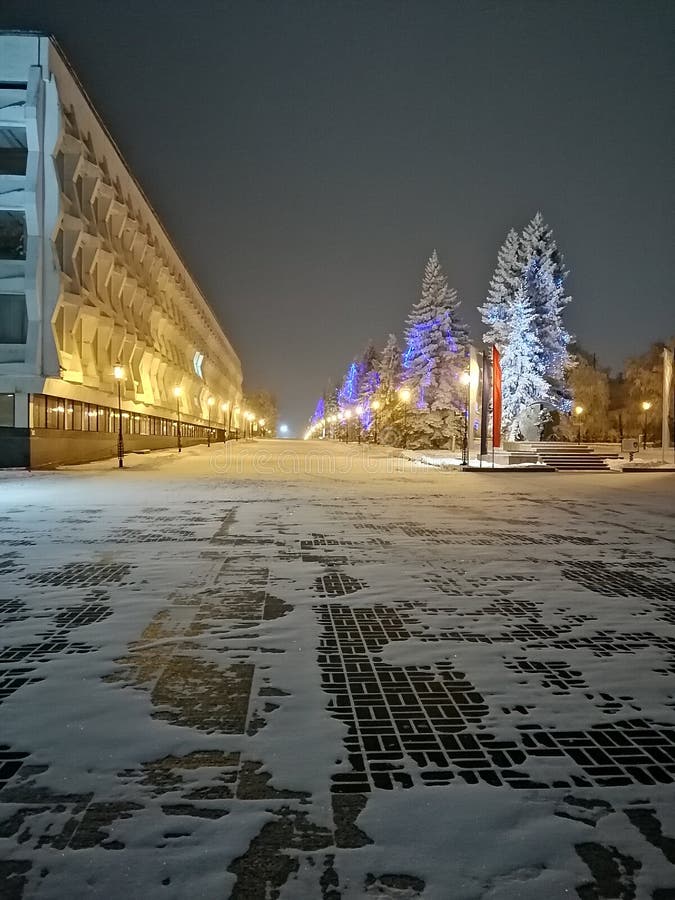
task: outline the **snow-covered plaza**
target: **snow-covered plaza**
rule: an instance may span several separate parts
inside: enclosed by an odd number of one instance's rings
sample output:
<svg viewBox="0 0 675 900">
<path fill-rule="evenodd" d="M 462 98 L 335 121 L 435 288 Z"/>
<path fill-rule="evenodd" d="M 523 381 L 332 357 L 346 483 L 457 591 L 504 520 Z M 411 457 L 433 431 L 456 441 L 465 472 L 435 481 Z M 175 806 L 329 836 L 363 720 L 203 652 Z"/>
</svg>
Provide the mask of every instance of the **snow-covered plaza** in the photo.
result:
<svg viewBox="0 0 675 900">
<path fill-rule="evenodd" d="M 0 473 L 0 625 L 0 896 L 4 898 L 236 898 L 240 900 L 332 900 L 375 897 L 435 900 L 544 900 L 561 897 L 662 899 L 675 898 L 675 475 L 663 473 L 583 474 L 442 471 L 358 445 L 262 441 L 129 456 L 122 472 L 114 460 L 51 472 Z"/>
</svg>

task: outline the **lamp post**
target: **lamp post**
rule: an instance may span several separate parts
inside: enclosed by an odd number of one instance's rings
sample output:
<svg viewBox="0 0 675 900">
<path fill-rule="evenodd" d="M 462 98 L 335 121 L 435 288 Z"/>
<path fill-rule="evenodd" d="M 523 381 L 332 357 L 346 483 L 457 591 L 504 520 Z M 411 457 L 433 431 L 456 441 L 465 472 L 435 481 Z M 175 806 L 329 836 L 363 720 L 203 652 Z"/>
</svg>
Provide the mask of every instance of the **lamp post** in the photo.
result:
<svg viewBox="0 0 675 900">
<path fill-rule="evenodd" d="M 410 390 L 406 388 L 401 388 L 398 393 L 400 401 L 403 403 L 403 448 L 406 449 L 408 440 L 408 432 L 407 415 L 408 405 L 412 396 Z"/>
<path fill-rule="evenodd" d="M 469 466 L 468 430 L 470 401 L 470 390 L 471 378 L 469 372 L 464 372 L 460 377 L 460 383 L 466 386 L 466 391 L 464 417 L 463 437 L 462 442 L 462 457 L 461 466 Z"/>
<path fill-rule="evenodd" d="M 371 408 L 374 413 L 373 425 L 374 423 L 373 436 L 373 440 L 376 445 L 378 442 L 378 412 L 381 405 L 379 400 L 374 400 L 371 404 Z"/>
<path fill-rule="evenodd" d="M 173 388 L 173 393 L 176 399 L 177 423 L 177 444 L 178 452 L 182 453 L 181 436 L 180 409 L 180 398 L 182 391 L 180 385 Z"/>
<path fill-rule="evenodd" d="M 223 420 L 224 430 L 224 443 L 229 439 L 229 416 L 231 416 L 230 404 L 228 400 L 227 402 L 222 403 L 220 407 L 221 411 L 225 414 L 229 409 L 230 411 L 227 418 L 224 416 Z"/>
<path fill-rule="evenodd" d="M 362 428 L 362 423 L 361 418 L 364 411 L 363 406 L 359 405 L 355 408 L 355 412 L 357 417 L 357 441 L 360 445 L 362 434 L 361 435 Z"/>
<path fill-rule="evenodd" d="M 214 405 L 215 401 L 213 397 L 209 397 L 207 400 L 208 414 L 208 419 L 207 442 L 207 447 L 211 447 L 211 409 Z"/>
<path fill-rule="evenodd" d="M 578 429 L 577 434 L 577 443 L 580 444 L 581 442 L 581 417 L 584 412 L 584 407 L 580 405 L 576 405 L 574 410 L 577 420 Z"/>
<path fill-rule="evenodd" d="M 349 428 L 350 420 L 352 416 L 352 411 L 347 409 L 344 413 L 344 417 L 346 421 L 346 435 L 345 442 L 349 444 Z"/>
<path fill-rule="evenodd" d="M 641 405 L 643 412 L 643 450 L 646 450 L 647 436 L 647 413 L 651 408 L 653 404 L 649 401 L 643 401 Z"/>
<path fill-rule="evenodd" d="M 124 368 L 120 365 L 116 365 L 113 370 L 114 377 L 117 383 L 118 409 L 118 440 L 117 445 L 118 467 L 123 469 L 124 451 L 124 446 L 122 420 L 121 399 L 121 383 L 124 378 Z"/>
<path fill-rule="evenodd" d="M 233 412 L 236 417 L 235 432 L 235 438 L 238 442 L 239 438 L 239 423 L 240 407 L 235 405 Z"/>
</svg>

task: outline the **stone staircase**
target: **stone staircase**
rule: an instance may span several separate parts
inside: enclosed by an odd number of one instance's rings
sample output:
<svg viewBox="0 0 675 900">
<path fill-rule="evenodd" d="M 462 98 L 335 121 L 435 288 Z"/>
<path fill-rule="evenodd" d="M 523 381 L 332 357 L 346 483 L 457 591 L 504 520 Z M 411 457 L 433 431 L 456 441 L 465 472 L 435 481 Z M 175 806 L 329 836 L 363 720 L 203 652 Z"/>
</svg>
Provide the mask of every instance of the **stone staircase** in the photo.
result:
<svg viewBox="0 0 675 900">
<path fill-rule="evenodd" d="M 592 447 L 582 444 L 547 442 L 527 443 L 528 448 L 537 454 L 539 460 L 559 471 L 581 471 L 606 472 L 610 470 L 606 463 L 606 458 L 617 458 L 618 454 L 597 454 Z"/>
</svg>

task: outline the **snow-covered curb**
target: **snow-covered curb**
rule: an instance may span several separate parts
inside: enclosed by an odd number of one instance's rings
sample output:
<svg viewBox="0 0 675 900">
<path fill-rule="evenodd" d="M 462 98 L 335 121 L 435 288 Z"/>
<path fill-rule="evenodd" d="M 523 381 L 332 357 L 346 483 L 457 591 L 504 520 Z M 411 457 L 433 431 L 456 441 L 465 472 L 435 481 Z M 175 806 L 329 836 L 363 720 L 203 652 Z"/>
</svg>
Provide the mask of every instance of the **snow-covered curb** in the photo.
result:
<svg viewBox="0 0 675 900">
<path fill-rule="evenodd" d="M 461 456 L 450 455 L 451 451 L 445 450 L 407 450 L 391 448 L 392 455 L 422 465 L 445 469 L 463 469 Z M 477 459 L 471 459 L 469 469 L 478 471 L 490 469 L 511 470 L 521 470 L 525 469 L 534 470 L 551 470 L 543 462 L 525 462 L 508 465 L 497 463 L 493 465 L 491 461 L 484 461 L 482 467 Z"/>
<path fill-rule="evenodd" d="M 625 457 L 621 457 L 614 459 L 607 459 L 606 464 L 614 471 L 649 470 L 657 471 L 661 470 L 666 471 L 673 471 L 674 467 L 673 462 L 663 461 L 662 459 L 644 458 L 637 456 L 631 462 Z"/>
</svg>

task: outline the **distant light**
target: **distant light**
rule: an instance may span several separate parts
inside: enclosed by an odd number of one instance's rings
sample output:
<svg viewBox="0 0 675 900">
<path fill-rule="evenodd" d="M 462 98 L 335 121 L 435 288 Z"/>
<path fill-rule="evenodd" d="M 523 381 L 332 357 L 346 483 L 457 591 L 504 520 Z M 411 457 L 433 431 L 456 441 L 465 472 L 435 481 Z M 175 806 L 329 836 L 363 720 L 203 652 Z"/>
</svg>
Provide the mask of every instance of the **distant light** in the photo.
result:
<svg viewBox="0 0 675 900">
<path fill-rule="evenodd" d="M 279 432 L 282 434 L 287 434 L 289 430 L 288 425 L 282 423 L 279 427 Z"/>
</svg>

